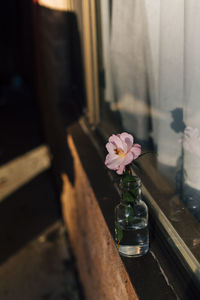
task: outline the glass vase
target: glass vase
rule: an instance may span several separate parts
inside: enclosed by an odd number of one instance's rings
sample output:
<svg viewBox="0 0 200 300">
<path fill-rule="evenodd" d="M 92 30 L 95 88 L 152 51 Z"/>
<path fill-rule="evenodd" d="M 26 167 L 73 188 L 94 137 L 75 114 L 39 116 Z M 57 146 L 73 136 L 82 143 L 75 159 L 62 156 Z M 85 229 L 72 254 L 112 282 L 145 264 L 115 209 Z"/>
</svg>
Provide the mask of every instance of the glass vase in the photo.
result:
<svg viewBox="0 0 200 300">
<path fill-rule="evenodd" d="M 141 256 L 147 253 L 149 249 L 149 241 L 148 218 L 148 208 L 144 201 L 141 198 L 141 181 L 139 177 L 130 175 L 126 181 L 121 180 L 120 185 L 122 192 L 121 202 L 116 206 L 115 211 L 115 240 L 117 248 L 120 254 L 124 256 L 130 257 L 134 257 Z"/>
</svg>

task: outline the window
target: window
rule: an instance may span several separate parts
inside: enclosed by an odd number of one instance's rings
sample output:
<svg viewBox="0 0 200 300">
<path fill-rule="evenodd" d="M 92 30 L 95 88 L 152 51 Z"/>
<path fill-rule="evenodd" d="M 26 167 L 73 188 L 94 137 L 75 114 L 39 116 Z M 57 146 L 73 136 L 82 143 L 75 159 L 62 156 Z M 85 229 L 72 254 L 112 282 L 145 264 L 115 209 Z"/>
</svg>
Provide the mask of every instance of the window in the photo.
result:
<svg viewBox="0 0 200 300">
<path fill-rule="evenodd" d="M 200 43 L 199 39 L 200 23 L 200 4 L 198 0 L 184 1 L 154 0 L 129 0 L 125 2 L 120 0 L 99 0 L 93 13 L 97 15 L 97 46 L 94 47 L 94 35 L 91 43 L 93 51 L 98 50 L 99 57 L 98 64 L 99 70 L 97 74 L 93 63 L 93 70 L 95 74 L 92 79 L 93 83 L 92 112 L 90 102 L 89 105 L 90 121 L 99 128 L 105 137 L 123 130 L 132 133 L 145 150 L 152 150 L 155 154 L 143 156 L 140 161 L 142 168 L 140 175 L 143 180 L 145 194 L 153 215 L 162 227 L 165 238 L 178 254 L 182 262 L 199 283 L 200 281 L 200 161 L 200 103 L 199 99 L 200 85 Z M 95 61 L 94 53 L 89 57 Z"/>
</svg>

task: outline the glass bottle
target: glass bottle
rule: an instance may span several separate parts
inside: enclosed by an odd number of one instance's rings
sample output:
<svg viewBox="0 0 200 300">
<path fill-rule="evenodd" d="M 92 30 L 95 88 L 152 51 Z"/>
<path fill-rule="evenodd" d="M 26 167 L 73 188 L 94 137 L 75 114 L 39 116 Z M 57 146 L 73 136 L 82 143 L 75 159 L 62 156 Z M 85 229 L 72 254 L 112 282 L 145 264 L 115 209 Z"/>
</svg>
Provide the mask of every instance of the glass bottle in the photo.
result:
<svg viewBox="0 0 200 300">
<path fill-rule="evenodd" d="M 149 249 L 149 241 L 148 218 L 148 209 L 146 204 L 141 198 L 141 181 L 139 177 L 130 175 L 126 180 L 121 179 L 120 184 L 120 188 L 122 192 L 121 202 L 116 206 L 115 211 L 115 240 L 117 248 L 120 254 L 124 256 L 130 257 L 134 257 L 141 256 L 147 253 Z"/>
</svg>

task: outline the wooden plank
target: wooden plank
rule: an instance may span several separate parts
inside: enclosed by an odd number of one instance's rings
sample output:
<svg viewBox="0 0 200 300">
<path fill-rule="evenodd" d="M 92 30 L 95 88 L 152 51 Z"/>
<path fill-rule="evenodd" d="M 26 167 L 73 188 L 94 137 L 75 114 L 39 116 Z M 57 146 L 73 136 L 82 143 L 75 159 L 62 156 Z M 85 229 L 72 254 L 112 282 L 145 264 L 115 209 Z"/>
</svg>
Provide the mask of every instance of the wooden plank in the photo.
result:
<svg viewBox="0 0 200 300">
<path fill-rule="evenodd" d="M 8 196 L 42 172 L 50 167 L 50 156 L 48 148 L 46 145 L 42 145 L 32 150 L 0 167 L 0 202 L 4 200 Z"/>
</svg>

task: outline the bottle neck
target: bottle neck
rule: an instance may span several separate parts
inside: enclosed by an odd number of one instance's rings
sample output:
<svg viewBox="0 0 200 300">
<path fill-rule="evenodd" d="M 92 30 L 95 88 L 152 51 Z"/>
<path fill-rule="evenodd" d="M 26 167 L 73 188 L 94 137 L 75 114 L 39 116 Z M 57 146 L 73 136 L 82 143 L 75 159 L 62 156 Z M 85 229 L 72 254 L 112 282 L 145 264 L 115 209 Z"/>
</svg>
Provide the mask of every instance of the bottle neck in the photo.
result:
<svg viewBox="0 0 200 300">
<path fill-rule="evenodd" d="M 128 204 L 130 204 L 139 201 L 141 198 L 141 180 L 136 176 L 132 176 L 132 178 L 130 178 L 130 180 L 123 181 L 123 179 L 121 180 L 120 185 L 122 193 L 121 203 L 122 202 Z"/>
</svg>

